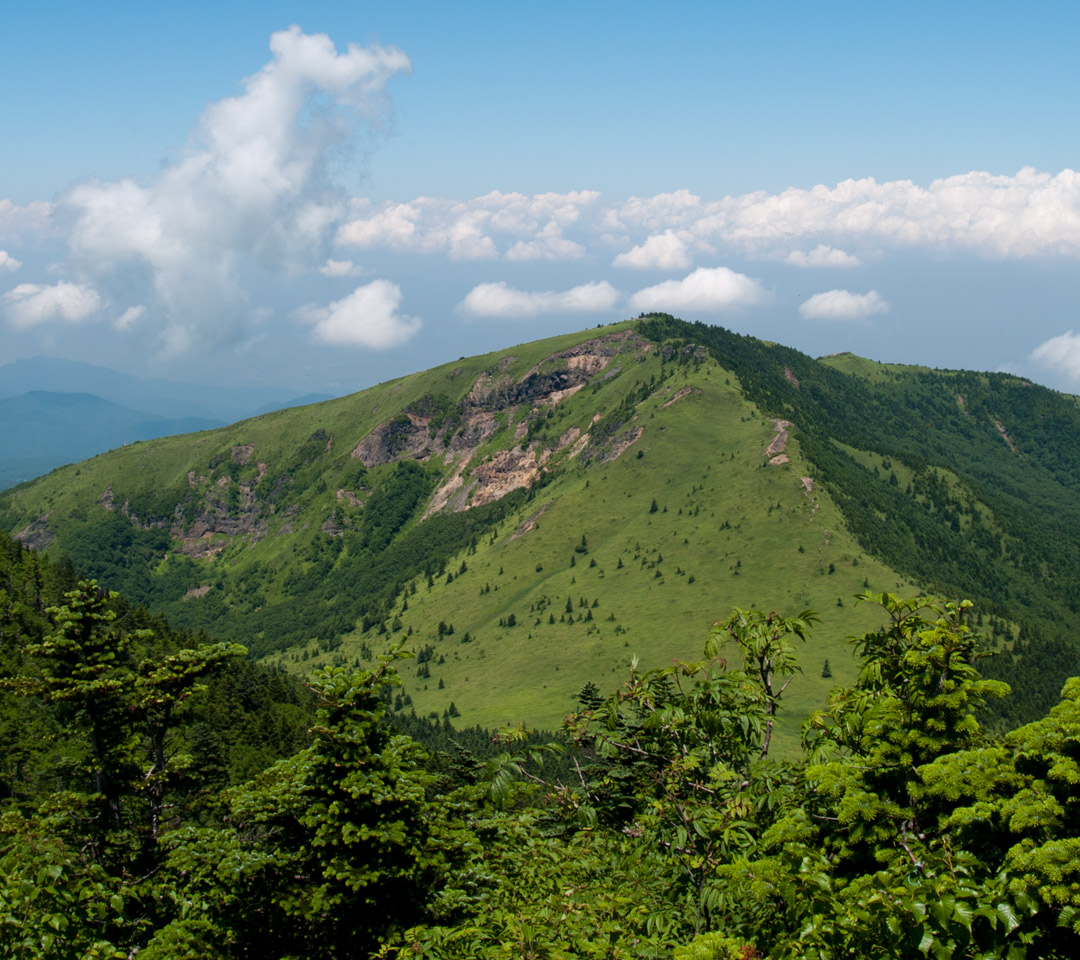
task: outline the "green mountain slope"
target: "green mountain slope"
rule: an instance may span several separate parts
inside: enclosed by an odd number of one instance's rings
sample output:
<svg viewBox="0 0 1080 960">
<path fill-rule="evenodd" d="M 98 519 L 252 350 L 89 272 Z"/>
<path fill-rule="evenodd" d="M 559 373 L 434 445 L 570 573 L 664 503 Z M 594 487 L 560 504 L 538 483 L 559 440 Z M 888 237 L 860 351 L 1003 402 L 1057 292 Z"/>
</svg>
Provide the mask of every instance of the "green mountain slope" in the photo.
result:
<svg viewBox="0 0 1080 960">
<path fill-rule="evenodd" d="M 467 724 L 557 723 L 586 681 L 610 690 L 632 657 L 649 666 L 697 655 L 712 622 L 739 604 L 789 612 L 815 607 L 824 619 L 785 702 L 793 719 L 822 703 L 830 686 L 854 675 L 844 636 L 873 627 L 872 613 L 851 600 L 862 589 L 901 591 L 916 583 L 975 597 L 989 630 L 1010 649 L 1000 666 L 1021 689 L 1011 721 L 1057 695 L 1058 675 L 1076 668 L 1074 588 L 1080 571 L 1074 536 L 1080 514 L 1074 465 L 1080 465 L 1080 415 L 1073 400 L 1005 375 L 947 373 L 813 359 L 789 349 L 659 315 L 469 358 L 326 403 L 269 414 L 215 431 L 132 445 L 10 491 L 0 502 L 0 523 L 27 543 L 72 556 L 81 568 L 190 627 L 231 635 L 262 655 L 304 671 L 324 662 L 363 660 L 402 639 L 419 653 L 401 700 L 422 712 L 449 710 Z"/>
</svg>

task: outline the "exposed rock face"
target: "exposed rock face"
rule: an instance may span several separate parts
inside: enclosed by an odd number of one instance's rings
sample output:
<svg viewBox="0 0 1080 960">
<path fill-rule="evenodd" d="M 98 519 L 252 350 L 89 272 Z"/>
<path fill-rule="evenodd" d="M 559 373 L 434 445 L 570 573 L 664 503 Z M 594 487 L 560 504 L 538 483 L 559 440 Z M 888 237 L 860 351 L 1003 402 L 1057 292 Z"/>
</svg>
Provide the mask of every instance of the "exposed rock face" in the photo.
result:
<svg viewBox="0 0 1080 960">
<path fill-rule="evenodd" d="M 170 533 L 180 542 L 180 552 L 198 558 L 219 553 L 227 541 L 213 539 L 217 537 L 234 538 L 238 536 L 249 536 L 254 543 L 266 536 L 268 529 L 265 506 L 255 495 L 253 483 L 248 481 L 236 482 L 226 475 L 221 477 L 206 490 L 195 512 L 195 519 L 185 527 L 183 513 L 179 508 L 172 521 Z"/>
<path fill-rule="evenodd" d="M 479 506 L 499 499 L 513 490 L 531 486 L 539 474 L 540 464 L 532 447 L 524 451 L 519 445 L 508 451 L 500 451 L 477 466 L 473 472 L 477 485 L 471 497 L 470 506 Z"/>
<path fill-rule="evenodd" d="M 404 459 L 422 459 L 441 454 L 448 465 L 456 459 L 459 465 L 433 495 L 424 516 L 446 509 L 457 511 L 495 501 L 513 490 L 532 485 L 549 457 L 572 445 L 570 456 L 576 456 L 586 449 L 590 438 L 576 427 L 567 430 L 550 449 L 540 450 L 535 444 L 523 445 L 531 421 L 605 373 L 613 358 L 625 353 L 647 351 L 652 345 L 629 330 L 587 341 L 546 357 L 516 381 L 505 373 L 516 359 L 505 355 L 494 368 L 480 374 L 463 400 L 449 411 L 437 398 L 425 397 L 398 416 L 378 426 L 356 446 L 351 455 L 370 468 Z M 613 460 L 642 434 L 640 426 L 617 437 L 608 438 L 594 453 L 594 459 Z M 497 451 L 476 464 L 472 462 L 479 448 L 511 424 L 516 445 L 510 450 Z M 520 407 L 529 410 L 524 419 L 515 423 Z"/>
<path fill-rule="evenodd" d="M 764 452 L 764 456 L 768 458 L 774 458 L 784 454 L 788 441 L 789 435 L 788 430 L 793 425 L 789 421 L 777 419 L 772 421 L 776 432 L 774 437 Z M 788 462 L 787 457 L 781 462 Z"/>
<path fill-rule="evenodd" d="M 543 504 L 540 508 L 523 521 L 514 533 L 510 536 L 509 540 L 513 540 L 517 539 L 535 528 L 540 518 L 546 511 L 550 507 L 554 504 L 555 500 L 549 500 Z"/>
<path fill-rule="evenodd" d="M 666 401 L 661 407 L 665 408 L 669 407 L 686 396 L 694 392 L 700 392 L 700 390 L 696 391 L 689 387 L 684 387 L 675 393 L 670 400 Z"/>
<path fill-rule="evenodd" d="M 422 459 L 432 452 L 432 438 L 429 432 L 429 419 L 412 414 L 403 414 L 375 428 L 352 452 L 351 456 L 362 461 L 369 468 L 403 459 Z"/>
<path fill-rule="evenodd" d="M 51 513 L 46 512 L 17 533 L 13 537 L 29 548 L 36 551 L 44 551 L 55 539 L 55 533 L 49 528 L 48 521 Z"/>
</svg>

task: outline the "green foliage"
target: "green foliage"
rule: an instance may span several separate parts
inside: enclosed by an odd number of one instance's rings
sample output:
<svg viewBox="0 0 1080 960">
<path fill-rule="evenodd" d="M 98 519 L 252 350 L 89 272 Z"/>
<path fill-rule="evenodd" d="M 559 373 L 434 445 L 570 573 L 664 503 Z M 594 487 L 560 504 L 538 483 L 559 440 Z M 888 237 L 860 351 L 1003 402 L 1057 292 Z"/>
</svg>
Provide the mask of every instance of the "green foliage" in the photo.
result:
<svg viewBox="0 0 1080 960">
<path fill-rule="evenodd" d="M 351 673 L 342 669 L 325 671 L 314 684 L 321 703 L 312 746 L 227 795 L 227 827 L 211 832 L 195 830 L 173 835 L 169 865 L 188 898 L 201 906 L 191 922 L 212 924 L 235 957 L 367 957 L 387 935 L 423 917 L 447 869 L 469 842 L 469 832 L 445 827 L 425 798 L 433 778 L 422 769 L 423 754 L 409 738 L 394 734 L 384 720 L 383 685 L 396 682 L 386 658 L 375 671 Z"/>
<path fill-rule="evenodd" d="M 14 798 L 0 818 L 0 953 L 24 957 L 256 960 L 382 958 L 674 958 L 701 960 L 861 957 L 1072 958 L 1080 947 L 1080 678 L 1070 680 L 1049 716 L 994 739 L 977 720 L 1006 687 L 977 673 L 983 647 L 966 602 L 867 593 L 858 599 L 882 610 L 884 625 L 850 640 L 862 669 L 804 728 L 807 756 L 794 764 L 769 756 L 772 732 L 816 616 L 737 609 L 713 628 L 700 661 L 641 671 L 635 662 L 623 687 L 605 698 L 596 683 L 584 684 L 566 730 L 570 750 L 539 744 L 522 723 L 492 735 L 405 714 L 392 651 L 371 670 L 330 668 L 311 683 L 319 705 L 309 745 L 228 787 L 226 729 L 267 696 L 290 697 L 282 675 L 250 672 L 228 644 L 169 645 L 167 627 L 83 580 L 60 603 L 45 603 L 67 576 L 0 540 L 1 648 L 10 671 L 1 705 L 32 705 L 31 726 L 64 747 L 20 748 L 8 761 Z M 425 667 L 439 656 L 435 643 L 420 648 Z M 33 769 L 49 770 L 49 787 L 27 775 Z M 434 745 L 426 753 L 408 733 Z"/>
</svg>

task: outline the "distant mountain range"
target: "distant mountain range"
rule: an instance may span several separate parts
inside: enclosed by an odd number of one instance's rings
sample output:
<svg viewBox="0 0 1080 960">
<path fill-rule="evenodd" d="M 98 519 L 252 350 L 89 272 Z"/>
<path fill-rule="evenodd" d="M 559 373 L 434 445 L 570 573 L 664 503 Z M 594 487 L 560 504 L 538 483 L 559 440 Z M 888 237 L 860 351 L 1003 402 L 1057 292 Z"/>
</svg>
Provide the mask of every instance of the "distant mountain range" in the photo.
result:
<svg viewBox="0 0 1080 960">
<path fill-rule="evenodd" d="M 41 475 L 60 465 L 79 461 L 128 443 L 218 427 L 237 420 L 281 409 L 333 399 L 330 395 L 312 394 L 294 399 L 280 388 L 212 387 L 161 380 L 147 380 L 99 366 L 55 358 L 39 357 L 0 365 L 0 489 Z"/>
</svg>

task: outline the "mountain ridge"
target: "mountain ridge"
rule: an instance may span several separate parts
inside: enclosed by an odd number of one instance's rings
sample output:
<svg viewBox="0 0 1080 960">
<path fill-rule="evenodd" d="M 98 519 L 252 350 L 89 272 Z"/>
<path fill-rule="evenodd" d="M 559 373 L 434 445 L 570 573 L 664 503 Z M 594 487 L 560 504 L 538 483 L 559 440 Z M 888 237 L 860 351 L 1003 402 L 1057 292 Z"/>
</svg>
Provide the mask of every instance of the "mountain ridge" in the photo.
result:
<svg viewBox="0 0 1080 960">
<path fill-rule="evenodd" d="M 1080 431 L 1074 403 L 1008 375 L 895 370 L 865 381 L 780 345 L 655 315 L 445 364 L 320 406 L 264 415 L 199 437 L 134 445 L 0 499 L 0 521 L 26 541 L 67 551 L 87 568 L 191 627 L 225 632 L 294 669 L 369 658 L 391 643 L 408 642 L 419 654 L 402 699 L 424 713 L 456 707 L 469 723 L 556 722 L 583 683 L 612 677 L 635 655 L 648 664 L 695 656 L 711 622 L 735 605 L 788 609 L 817 606 L 831 626 L 819 636 L 790 695 L 794 714 L 806 715 L 829 691 L 823 660 L 843 679 L 854 667 L 842 637 L 875 625 L 851 597 L 864 589 L 910 591 L 916 584 L 974 596 L 1007 672 L 1021 661 L 1039 664 L 1017 710 L 1033 710 L 1076 656 L 1067 636 L 1076 615 L 1069 591 L 1080 565 L 1066 534 L 1080 524 L 1080 504 L 1072 474 Z M 1028 523 L 1045 531 L 1043 543 L 1031 544 L 1016 534 Z M 1059 500 L 1056 535 L 1039 512 Z"/>
</svg>

